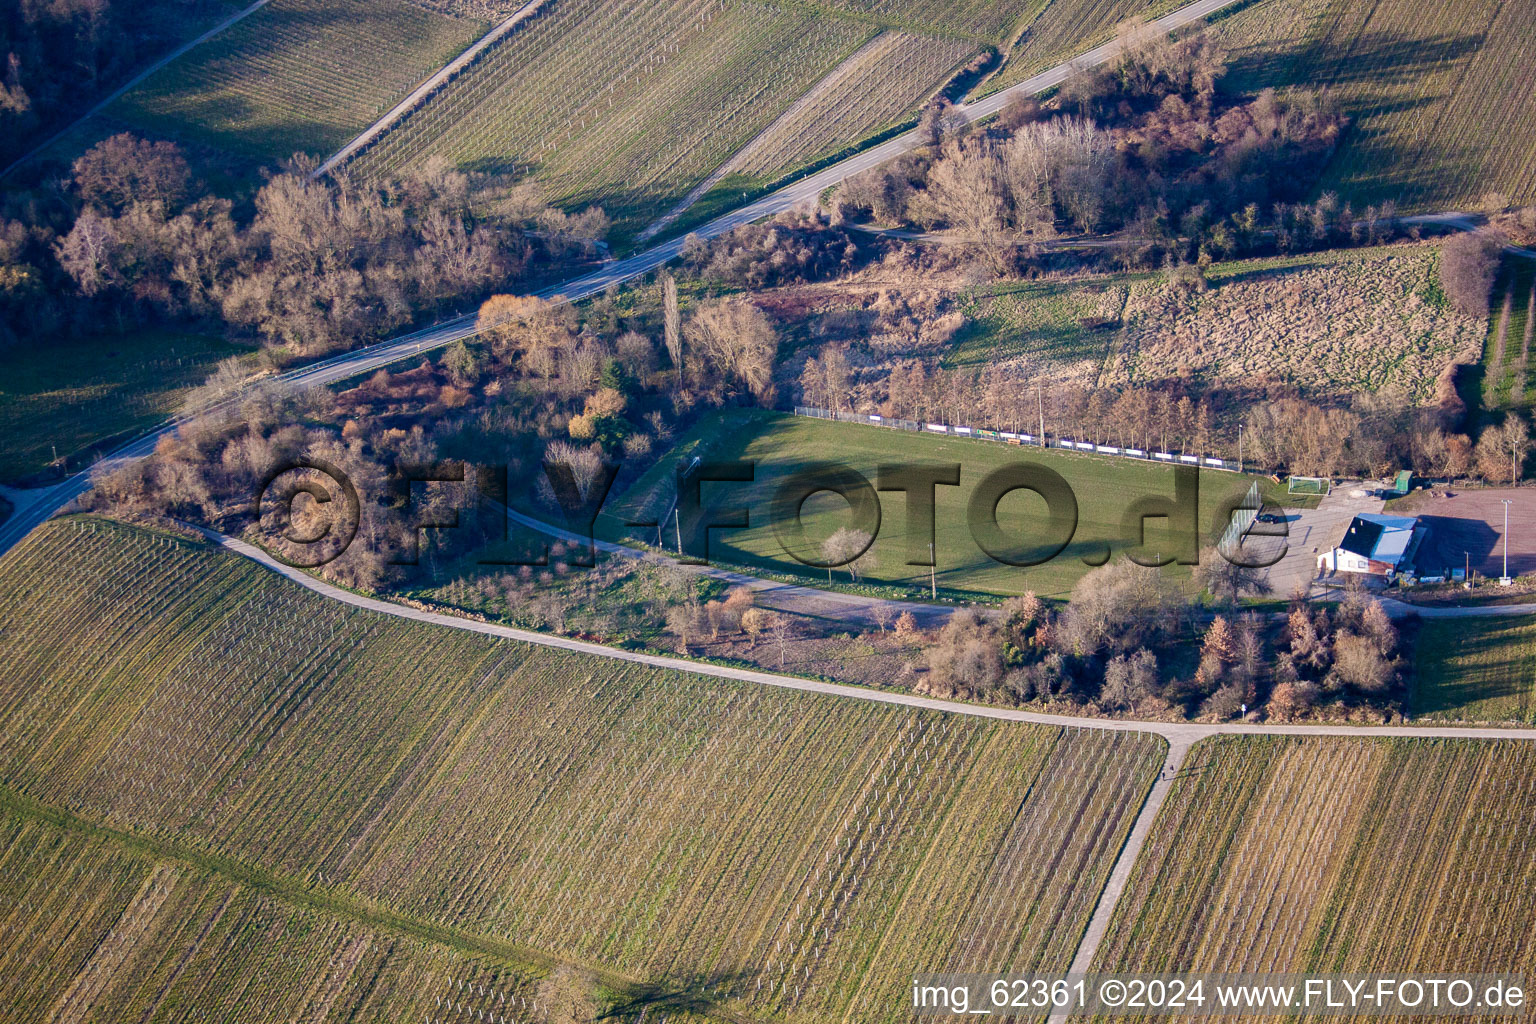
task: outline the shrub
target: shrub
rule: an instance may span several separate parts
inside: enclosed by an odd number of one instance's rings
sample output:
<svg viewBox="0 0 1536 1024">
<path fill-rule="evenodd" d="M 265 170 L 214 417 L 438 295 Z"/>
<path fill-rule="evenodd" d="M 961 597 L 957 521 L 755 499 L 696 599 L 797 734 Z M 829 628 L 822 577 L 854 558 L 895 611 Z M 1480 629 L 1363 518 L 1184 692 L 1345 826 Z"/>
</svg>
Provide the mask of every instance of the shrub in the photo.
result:
<svg viewBox="0 0 1536 1024">
<path fill-rule="evenodd" d="M 1441 247 L 1439 273 L 1442 288 L 1449 301 L 1459 310 L 1470 315 L 1485 316 L 1489 314 L 1489 299 L 1498 266 L 1500 244 L 1495 236 L 1484 232 L 1472 232 L 1454 236 Z"/>
</svg>

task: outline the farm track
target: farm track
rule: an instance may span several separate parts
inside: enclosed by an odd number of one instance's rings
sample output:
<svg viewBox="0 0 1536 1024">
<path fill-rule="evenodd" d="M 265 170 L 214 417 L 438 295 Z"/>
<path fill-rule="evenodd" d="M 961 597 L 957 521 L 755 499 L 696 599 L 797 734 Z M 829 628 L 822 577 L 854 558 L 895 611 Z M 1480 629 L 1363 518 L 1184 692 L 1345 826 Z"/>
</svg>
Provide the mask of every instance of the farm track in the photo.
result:
<svg viewBox="0 0 1536 1024">
<path fill-rule="evenodd" d="M 848 56 L 730 157 L 690 191 L 673 207 L 638 233 L 637 240 L 647 241 L 668 227 L 721 180 L 733 171 L 742 157 L 803 109 L 814 103 L 818 93 L 847 68 L 856 64 L 870 52 L 881 45 L 884 33 L 873 37 Z"/>
<path fill-rule="evenodd" d="M 200 531 L 211 540 L 316 593 L 354 607 L 404 619 L 637 664 L 737 681 L 890 705 L 897 705 L 971 717 L 1098 731 L 1152 733 L 1168 743 L 1159 775 L 1136 814 L 1102 889 L 1095 897 L 1091 917 L 1073 946 L 1072 971 L 1084 971 L 1093 963 L 1131 881 L 1140 855 L 1192 745 L 1219 736 L 1286 736 L 1505 740 L 1536 741 L 1536 728 L 1495 729 L 1422 726 L 1337 726 L 1165 723 L 1048 715 L 1012 709 L 995 708 L 848 686 L 616 649 L 597 644 L 414 609 L 350 593 L 280 563 L 253 545 L 207 530 Z M 1052 1015 L 1050 1024 L 1061 1024 L 1065 1017 Z"/>
<path fill-rule="evenodd" d="M 512 15 L 499 23 L 461 54 L 431 76 L 380 118 L 325 161 L 311 173 L 311 178 L 316 179 L 326 174 L 369 145 L 447 82 L 474 61 L 482 53 L 539 12 L 550 0 L 531 0 Z"/>
<path fill-rule="evenodd" d="M 1463 728 L 1452 726 L 1369 726 L 1173 723 L 1056 715 L 992 707 L 883 691 L 614 648 L 595 643 L 417 609 L 353 593 L 285 565 L 254 545 L 201 527 L 202 535 L 229 551 L 255 561 L 271 571 L 318 594 L 356 608 L 419 622 L 660 668 L 801 691 L 1005 721 L 1074 728 L 1157 734 L 1172 745 L 1188 746 L 1208 737 L 1223 735 L 1338 736 L 1391 738 L 1536 739 L 1536 728 Z M 1459 609 L 1486 613 L 1494 609 Z M 1530 614 L 1529 608 L 1519 608 L 1520 614 Z"/>
<path fill-rule="evenodd" d="M 255 865 L 161 838 L 102 824 L 0 786 L 0 810 L 81 836 L 103 839 L 126 852 L 155 858 L 163 864 L 182 865 L 277 898 L 299 907 L 331 914 L 388 933 L 406 936 L 470 954 L 488 955 L 509 963 L 545 968 L 572 961 L 517 943 L 473 933 L 394 911 L 285 877 Z M 637 980 L 600 965 L 580 963 L 605 984 L 621 992 L 639 991 Z M 751 1024 L 751 1019 L 715 1011 L 710 1016 L 743 1024 Z M 116 955 L 105 945 L 98 955 Z"/>
</svg>

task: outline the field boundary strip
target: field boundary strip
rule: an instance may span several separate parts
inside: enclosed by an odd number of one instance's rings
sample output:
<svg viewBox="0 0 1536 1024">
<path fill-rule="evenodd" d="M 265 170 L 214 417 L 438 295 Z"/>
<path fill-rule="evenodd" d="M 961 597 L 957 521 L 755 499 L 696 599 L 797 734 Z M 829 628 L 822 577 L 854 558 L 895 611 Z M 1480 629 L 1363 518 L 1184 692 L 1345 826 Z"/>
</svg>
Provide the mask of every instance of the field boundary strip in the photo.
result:
<svg viewBox="0 0 1536 1024">
<path fill-rule="evenodd" d="M 78 814 L 0 785 L 0 810 L 72 833 L 100 838 L 133 855 L 149 858 L 160 867 L 184 867 L 218 877 L 237 886 L 249 887 L 288 904 L 328 914 L 363 925 L 368 928 L 429 943 L 467 955 L 489 956 L 518 968 L 549 968 L 570 963 L 593 974 L 603 983 L 623 992 L 637 992 L 643 987 L 637 980 L 612 968 L 553 953 L 499 937 L 468 932 L 458 926 L 425 919 L 340 892 L 330 892 L 287 877 L 267 867 L 215 852 L 198 849 L 177 841 L 91 820 Z M 749 1019 L 725 1014 L 716 1008 L 711 1019 L 751 1024 Z"/>
<path fill-rule="evenodd" d="M 1185 452 L 1152 451 L 1091 443 L 1057 435 L 1053 441 L 1031 433 L 1004 431 L 953 424 L 914 421 L 869 414 L 848 413 L 812 407 L 796 406 L 792 415 L 804 418 L 831 420 L 914 432 L 1006 443 L 1022 447 L 1046 447 L 1067 451 L 1124 457 L 1151 464 L 1186 465 L 1238 473 L 1243 472 L 1234 459 L 1190 455 Z"/>
<path fill-rule="evenodd" d="M 125 94 L 174 61 L 233 26 L 266 5 L 270 0 L 255 0 L 255 2 L 237 12 L 195 38 L 179 47 L 141 71 L 68 124 L 0 171 L 1 179 L 59 141 L 86 121 L 98 114 Z"/>
<path fill-rule="evenodd" d="M 376 140 L 487 50 L 540 11 L 552 0 L 530 0 L 517 11 L 495 26 L 458 56 L 431 76 L 380 118 L 326 160 L 310 174 L 315 180 L 328 173 Z"/>
</svg>

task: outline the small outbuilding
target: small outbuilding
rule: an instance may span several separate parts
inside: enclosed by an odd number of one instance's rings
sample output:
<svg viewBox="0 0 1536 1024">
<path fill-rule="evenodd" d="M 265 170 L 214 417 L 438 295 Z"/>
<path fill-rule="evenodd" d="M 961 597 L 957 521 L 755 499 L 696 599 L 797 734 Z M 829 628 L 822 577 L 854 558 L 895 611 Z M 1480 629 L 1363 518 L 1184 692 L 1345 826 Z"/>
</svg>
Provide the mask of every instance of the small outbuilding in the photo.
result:
<svg viewBox="0 0 1536 1024">
<path fill-rule="evenodd" d="M 1413 558 L 1428 531 L 1414 517 L 1396 516 L 1381 514 L 1359 514 L 1351 520 L 1340 537 L 1331 548 L 1318 556 L 1318 572 L 1351 572 L 1377 576 L 1389 579 L 1411 570 Z"/>
</svg>

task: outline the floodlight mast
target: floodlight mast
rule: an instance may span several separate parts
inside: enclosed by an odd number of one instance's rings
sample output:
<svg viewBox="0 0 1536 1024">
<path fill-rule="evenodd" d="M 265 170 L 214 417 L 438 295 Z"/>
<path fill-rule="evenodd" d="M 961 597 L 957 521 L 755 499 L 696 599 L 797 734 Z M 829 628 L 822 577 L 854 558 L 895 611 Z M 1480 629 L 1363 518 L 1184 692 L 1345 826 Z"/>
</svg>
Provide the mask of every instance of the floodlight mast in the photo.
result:
<svg viewBox="0 0 1536 1024">
<path fill-rule="evenodd" d="M 1512 582 L 1509 576 L 1508 569 L 1509 523 L 1509 507 L 1512 502 L 1511 499 L 1500 499 L 1504 507 L 1503 563 L 1503 571 L 1500 581 L 1500 586 L 1509 586 Z"/>
</svg>

